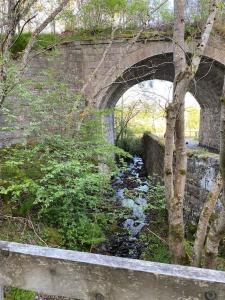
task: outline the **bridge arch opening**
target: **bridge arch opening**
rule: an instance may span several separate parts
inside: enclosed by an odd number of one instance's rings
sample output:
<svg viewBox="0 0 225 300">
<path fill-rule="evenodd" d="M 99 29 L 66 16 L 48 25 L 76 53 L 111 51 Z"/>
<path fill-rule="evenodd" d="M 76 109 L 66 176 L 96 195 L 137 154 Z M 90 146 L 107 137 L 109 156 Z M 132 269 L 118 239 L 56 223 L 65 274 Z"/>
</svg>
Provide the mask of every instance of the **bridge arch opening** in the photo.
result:
<svg viewBox="0 0 225 300">
<path fill-rule="evenodd" d="M 115 143 L 126 150 L 129 150 L 128 143 L 136 139 L 140 140 L 144 132 L 149 132 L 163 139 L 166 128 L 165 111 L 168 104 L 172 99 L 173 84 L 167 81 L 155 79 L 155 80 L 144 81 L 135 85 L 126 91 L 118 101 L 115 107 L 114 120 L 114 131 Z M 188 92 L 185 99 L 185 118 L 186 116 L 185 133 L 186 139 L 188 146 L 192 148 L 198 145 L 198 135 L 200 119 L 200 106 L 192 94 Z"/>
<path fill-rule="evenodd" d="M 225 66 L 221 63 L 207 57 L 203 57 L 198 71 L 194 80 L 189 88 L 189 92 L 192 94 L 199 104 L 201 109 L 200 117 L 199 140 L 200 145 L 215 150 L 219 150 L 219 137 L 220 115 L 220 99 L 222 92 L 225 70 Z M 106 91 L 105 91 L 100 104 L 100 108 L 114 108 L 123 94 L 133 86 L 142 82 L 152 80 L 161 80 L 173 82 L 174 78 L 174 72 L 173 57 L 172 53 L 166 53 L 153 56 L 140 61 L 123 71 L 121 76 L 118 76 L 116 80 L 110 84 Z M 113 116 L 110 116 L 107 121 L 108 124 L 109 140 L 114 141 L 113 122 Z"/>
</svg>

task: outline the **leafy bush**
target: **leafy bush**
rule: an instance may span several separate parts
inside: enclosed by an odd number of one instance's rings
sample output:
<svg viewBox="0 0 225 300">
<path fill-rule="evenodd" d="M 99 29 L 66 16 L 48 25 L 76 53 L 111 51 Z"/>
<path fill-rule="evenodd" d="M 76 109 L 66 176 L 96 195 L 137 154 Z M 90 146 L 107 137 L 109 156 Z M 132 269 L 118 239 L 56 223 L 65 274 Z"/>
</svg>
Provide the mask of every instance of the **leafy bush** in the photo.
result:
<svg viewBox="0 0 225 300">
<path fill-rule="evenodd" d="M 146 245 L 146 247 L 145 252 L 144 250 L 140 259 L 163 263 L 170 263 L 170 260 L 169 249 L 168 245 L 161 240 L 160 237 L 158 237 L 150 232 L 146 231 L 141 234 L 141 241 L 145 243 Z"/>
<path fill-rule="evenodd" d="M 150 223 L 145 228 L 142 232 L 140 236 L 141 241 L 145 243 L 146 247 L 141 256 L 142 259 L 164 263 L 170 263 L 169 247 L 167 242 L 168 232 L 167 213 L 166 206 L 165 191 L 164 186 L 160 182 L 156 175 L 148 178 L 149 186 L 149 190 L 147 194 L 149 214 L 150 216 Z"/>
<path fill-rule="evenodd" d="M 158 179 L 156 175 L 153 176 L 148 178 L 149 185 L 150 187 L 147 196 L 148 201 L 148 205 L 149 209 L 162 215 L 165 215 L 166 213 L 166 206 L 165 191 L 165 187 L 159 181 L 159 177 Z"/>
<path fill-rule="evenodd" d="M 127 127 L 125 136 L 122 137 L 124 138 L 119 139 L 116 145 L 132 155 L 142 155 L 142 147 L 141 140 L 140 136 L 136 136 L 135 133 L 130 129 L 128 128 Z"/>
<path fill-rule="evenodd" d="M 19 36 L 16 36 L 15 39 L 13 46 L 11 48 L 11 52 L 14 54 L 18 53 L 23 51 L 28 43 L 29 40 L 31 36 L 31 33 L 24 33 Z"/>
<path fill-rule="evenodd" d="M 2 150 L 2 158 L 0 170 L 1 183 L 0 194 L 4 200 L 9 202 L 13 214 L 25 217 L 38 214 L 38 218 L 46 225 L 56 229 L 63 236 L 63 245 L 73 249 L 90 249 L 90 246 L 104 239 L 104 233 L 107 223 L 107 213 L 104 217 L 101 207 L 111 189 L 110 184 L 111 175 L 116 172 L 116 168 L 112 151 L 116 151 L 116 147 L 109 145 L 105 143 L 85 141 L 81 136 L 79 142 L 72 139 L 63 139 L 58 136 L 54 136 L 38 144 L 6 148 Z M 108 168 L 106 173 L 105 168 L 101 168 L 99 164 L 103 164 Z M 118 154 L 123 151 L 117 150 Z"/>
</svg>

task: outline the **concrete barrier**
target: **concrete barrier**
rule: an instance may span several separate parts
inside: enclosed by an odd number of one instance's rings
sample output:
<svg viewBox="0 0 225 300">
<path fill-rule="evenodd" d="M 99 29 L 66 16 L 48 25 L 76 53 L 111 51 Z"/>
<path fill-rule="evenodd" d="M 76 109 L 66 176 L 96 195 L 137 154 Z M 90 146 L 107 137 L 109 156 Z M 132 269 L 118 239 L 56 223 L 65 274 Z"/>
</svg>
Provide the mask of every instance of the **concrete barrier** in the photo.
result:
<svg viewBox="0 0 225 300">
<path fill-rule="evenodd" d="M 69 297 L 84 300 L 94 300 L 98 299 L 105 300 L 189 300 L 205 299 L 207 300 L 225 300 L 225 272 L 172 265 L 120 258 L 93 254 L 34 246 L 0 241 L 0 286 L 11 286 L 29 290 L 32 290 L 49 295 L 53 295 Z"/>
</svg>

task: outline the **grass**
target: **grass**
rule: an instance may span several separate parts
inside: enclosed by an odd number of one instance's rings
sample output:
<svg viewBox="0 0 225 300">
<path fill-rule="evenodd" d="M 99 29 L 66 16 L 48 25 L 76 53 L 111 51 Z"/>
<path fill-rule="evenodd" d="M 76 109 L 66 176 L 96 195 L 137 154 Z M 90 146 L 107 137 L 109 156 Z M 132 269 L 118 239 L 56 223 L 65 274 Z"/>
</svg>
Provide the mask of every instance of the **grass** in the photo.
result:
<svg viewBox="0 0 225 300">
<path fill-rule="evenodd" d="M 141 259 L 149 261 L 164 263 L 170 263 L 169 247 L 168 246 L 166 241 L 164 242 L 160 235 L 158 235 L 152 231 L 149 231 L 147 227 L 141 234 L 140 239 L 145 243 L 146 247 L 144 251 L 142 252 Z"/>
<path fill-rule="evenodd" d="M 32 291 L 28 291 L 16 288 L 9 288 L 11 289 L 7 289 L 5 293 L 5 300 L 34 300 L 36 295 L 36 293 Z"/>
<path fill-rule="evenodd" d="M 164 263 L 170 263 L 170 259 L 168 243 L 167 239 L 168 235 L 168 226 L 166 204 L 164 186 L 159 182 L 157 177 L 153 176 L 154 177 L 149 177 L 150 188 L 145 198 L 148 200 L 148 213 L 150 221 L 149 223 L 140 234 L 140 239 L 146 246 L 143 252 L 142 251 L 141 259 L 157 262 Z"/>
<path fill-rule="evenodd" d="M 27 224 L 27 222 L 17 219 L 15 219 L 11 218 L 11 216 L 7 214 L 9 218 L 3 218 L 0 214 L 0 240 L 8 241 L 12 241 L 21 243 L 30 244 L 34 244 L 42 246 L 44 243 L 40 241 L 38 237 L 34 232 Z M 15 288 L 13 288 L 9 287 L 11 288 L 6 288 L 5 293 L 5 300 L 34 300 L 36 295 L 36 293 L 31 291 L 26 291 L 21 289 Z M 38 234 L 40 234 L 40 230 L 38 230 Z"/>
<path fill-rule="evenodd" d="M 188 149 L 187 154 L 190 157 L 194 156 L 199 157 L 206 158 L 204 159 L 211 157 L 216 157 L 214 158 L 218 157 L 218 154 L 211 152 L 206 148 L 198 147 L 194 149 Z"/>
</svg>

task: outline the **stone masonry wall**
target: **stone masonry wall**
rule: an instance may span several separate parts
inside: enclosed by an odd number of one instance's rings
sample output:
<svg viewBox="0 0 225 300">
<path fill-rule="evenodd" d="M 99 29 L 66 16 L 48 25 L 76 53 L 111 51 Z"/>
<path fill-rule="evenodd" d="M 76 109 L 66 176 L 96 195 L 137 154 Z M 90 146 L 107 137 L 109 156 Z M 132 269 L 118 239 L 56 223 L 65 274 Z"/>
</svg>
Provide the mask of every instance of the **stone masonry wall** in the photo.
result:
<svg viewBox="0 0 225 300">
<path fill-rule="evenodd" d="M 203 150 L 197 151 L 189 151 L 188 158 L 187 180 L 185 196 L 184 212 L 185 220 L 191 222 L 195 224 L 198 219 L 200 212 L 209 192 L 212 188 L 214 182 L 219 170 L 219 158 L 217 154 L 210 153 Z M 150 134 L 145 134 L 142 139 L 143 145 L 144 159 L 145 167 L 149 175 L 156 174 L 163 180 L 163 172 L 164 150 L 164 146 L 158 139 L 158 138 Z"/>
<path fill-rule="evenodd" d="M 133 44 L 129 44 L 129 40 L 123 39 L 114 41 L 108 50 L 109 41 L 105 40 L 101 41 L 75 41 L 64 43 L 51 50 L 34 56 L 25 77 L 39 81 L 44 79 L 49 70 L 55 74 L 57 81 L 66 83 L 72 92 L 80 91 L 86 82 L 84 93 L 86 103 L 91 106 L 102 109 L 112 107 L 116 104 L 120 97 L 128 88 L 142 80 L 151 80 L 156 79 L 173 81 L 174 71 L 172 60 L 172 43 L 166 39 L 157 39 L 141 40 Z M 218 149 L 218 140 L 217 140 L 219 124 L 219 104 L 224 80 L 225 66 L 225 42 L 215 37 L 210 42 L 205 52 L 206 60 L 201 63 L 197 76 L 197 86 L 190 87 L 190 91 L 194 94 L 202 109 L 200 132 L 200 137 L 202 145 L 213 148 Z M 25 113 L 20 114 L 16 111 L 19 120 L 16 125 L 21 124 L 21 133 L 19 130 L 9 133 L 4 133 L 0 132 L 0 146 L 7 144 L 16 143 L 20 141 L 20 137 L 24 141 L 23 124 L 29 116 L 29 110 L 25 109 Z M 13 102 L 13 112 L 17 109 L 17 105 L 20 101 L 19 96 L 15 95 Z M 191 51 L 193 45 L 186 45 L 187 51 Z M 4 126 L 2 117 L 0 117 L 0 123 Z M 112 137 L 112 130 L 110 129 L 110 134 Z M 105 59 L 100 63 L 103 57 Z"/>
<path fill-rule="evenodd" d="M 199 141 L 200 145 L 202 145 L 213 151 L 218 152 L 219 148 L 218 146 L 220 142 L 220 107 L 216 106 L 217 107 L 207 107 L 201 108 L 200 120 L 199 137 Z"/>
</svg>

